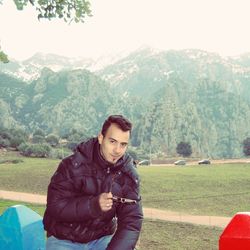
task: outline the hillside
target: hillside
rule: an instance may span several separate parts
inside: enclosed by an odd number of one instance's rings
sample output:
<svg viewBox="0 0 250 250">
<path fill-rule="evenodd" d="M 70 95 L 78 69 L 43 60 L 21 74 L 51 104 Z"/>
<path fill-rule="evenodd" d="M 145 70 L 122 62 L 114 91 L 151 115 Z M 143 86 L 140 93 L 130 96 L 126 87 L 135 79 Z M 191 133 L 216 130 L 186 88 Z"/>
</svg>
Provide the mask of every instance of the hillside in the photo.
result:
<svg viewBox="0 0 250 250">
<path fill-rule="evenodd" d="M 112 113 L 122 113 L 132 120 L 134 125 L 132 145 L 152 154 L 158 157 L 162 155 L 176 156 L 176 146 L 181 141 L 189 142 L 192 146 L 194 156 L 203 157 L 226 158 L 242 156 L 242 141 L 250 135 L 250 56 L 246 55 L 236 58 L 223 58 L 218 55 L 198 50 L 190 50 L 157 52 L 150 49 L 144 49 L 133 53 L 100 70 L 91 72 L 86 69 L 73 68 L 54 71 L 36 58 L 36 65 L 41 64 L 38 78 L 31 81 L 22 81 L 5 74 L 0 74 L 1 102 L 1 111 L 2 116 L 1 125 L 8 126 L 24 126 L 27 130 L 31 131 L 39 127 L 47 131 L 59 134 L 73 128 L 83 131 L 87 135 L 95 135 L 106 116 Z M 57 62 L 62 65 L 67 65 L 66 59 L 60 61 L 54 54 L 47 63 Z M 70 65 L 75 65 L 72 61 Z"/>
</svg>

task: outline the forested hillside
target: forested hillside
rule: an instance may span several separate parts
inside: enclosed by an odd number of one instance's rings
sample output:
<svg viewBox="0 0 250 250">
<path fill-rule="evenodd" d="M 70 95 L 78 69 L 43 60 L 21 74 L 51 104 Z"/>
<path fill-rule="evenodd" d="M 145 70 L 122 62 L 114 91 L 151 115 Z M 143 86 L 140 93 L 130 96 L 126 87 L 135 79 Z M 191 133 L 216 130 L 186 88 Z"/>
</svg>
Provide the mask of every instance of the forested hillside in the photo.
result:
<svg viewBox="0 0 250 250">
<path fill-rule="evenodd" d="M 181 141 L 189 142 L 193 150 L 193 156 L 218 158 L 225 157 L 242 157 L 242 141 L 250 135 L 250 65 L 249 54 L 238 58 L 222 58 L 218 55 L 196 50 L 157 52 L 147 49 L 134 53 L 98 71 L 90 71 L 79 67 L 79 61 L 75 69 L 66 69 L 55 72 L 46 65 L 43 60 L 43 68 L 39 73 L 39 77 L 29 82 L 19 80 L 13 77 L 15 70 L 11 71 L 12 77 L 6 74 L 0 74 L 0 114 L 1 118 L 0 125 L 6 127 L 22 127 L 29 131 L 33 131 L 38 128 L 61 135 L 73 128 L 82 132 L 88 136 L 96 135 L 105 117 L 114 113 L 122 113 L 134 122 L 132 145 L 145 151 L 158 155 L 176 156 L 176 146 Z M 53 65 L 53 57 L 49 63 Z M 54 60 L 60 65 L 60 60 Z M 35 64 L 40 64 L 38 59 Z M 64 66 L 68 63 L 63 61 Z"/>
</svg>

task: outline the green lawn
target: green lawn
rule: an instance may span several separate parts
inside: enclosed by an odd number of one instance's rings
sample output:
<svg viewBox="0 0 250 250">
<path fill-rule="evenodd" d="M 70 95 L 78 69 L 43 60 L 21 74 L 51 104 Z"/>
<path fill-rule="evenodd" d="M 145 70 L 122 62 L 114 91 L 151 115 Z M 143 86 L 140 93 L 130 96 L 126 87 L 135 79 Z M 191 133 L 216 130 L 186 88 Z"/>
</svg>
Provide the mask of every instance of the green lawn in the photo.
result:
<svg viewBox="0 0 250 250">
<path fill-rule="evenodd" d="M 138 168 L 141 178 L 141 189 L 143 205 L 149 207 L 201 215 L 233 216 L 236 212 L 243 211 L 250 211 L 250 207 L 249 203 L 250 197 L 250 164 L 241 164 L 228 164 L 208 165 L 159 167 L 151 166 L 144 166 Z M 50 159 L 22 158 L 23 162 L 15 164 L 11 163 L 6 163 L 0 164 L 0 189 L 7 190 L 28 192 L 33 193 L 46 194 L 47 186 L 52 175 L 58 165 L 59 161 Z M 10 155 L 12 159 L 19 156 Z"/>
<path fill-rule="evenodd" d="M 155 220 L 151 220 L 145 219 L 144 221 L 142 230 L 140 238 L 140 250 L 179 250 L 183 249 L 187 250 L 190 249 L 204 250 L 202 249 L 210 250 L 214 250 L 218 249 L 218 244 L 219 238 L 223 230 L 220 228 L 204 226 L 194 225 L 186 223 L 178 223 L 161 221 Z M 43 216 L 45 206 L 12 201 L 0 200 L 0 214 L 4 212 L 5 209 L 13 205 L 22 204 L 20 205 L 25 205 L 42 216 Z"/>
<path fill-rule="evenodd" d="M 141 188 L 144 206 L 170 210 L 200 215 L 233 216 L 236 212 L 243 211 L 250 211 L 250 207 L 249 203 L 250 197 L 250 164 L 223 164 L 204 166 L 198 165 L 194 166 L 153 167 L 141 167 L 139 170 L 141 177 Z"/>
<path fill-rule="evenodd" d="M 143 225 L 143 229 L 141 235 L 141 240 L 140 242 L 141 250 L 217 250 L 220 236 L 223 230 L 220 228 L 194 225 L 186 223 L 180 223 L 160 221 L 155 221 L 145 220 Z"/>
<path fill-rule="evenodd" d="M 11 156 L 7 155 L 7 156 L 1 158 L 2 160 L 6 158 L 7 159 L 17 159 L 21 158 L 23 162 L 15 164 L 10 163 L 6 163 L 0 164 L 0 173 L 1 171 L 0 180 L 0 189 L 4 190 L 26 192 L 42 194 L 46 194 L 48 184 L 50 180 L 51 176 L 55 170 L 60 160 L 49 159 L 43 158 L 31 158 L 16 156 Z"/>
</svg>

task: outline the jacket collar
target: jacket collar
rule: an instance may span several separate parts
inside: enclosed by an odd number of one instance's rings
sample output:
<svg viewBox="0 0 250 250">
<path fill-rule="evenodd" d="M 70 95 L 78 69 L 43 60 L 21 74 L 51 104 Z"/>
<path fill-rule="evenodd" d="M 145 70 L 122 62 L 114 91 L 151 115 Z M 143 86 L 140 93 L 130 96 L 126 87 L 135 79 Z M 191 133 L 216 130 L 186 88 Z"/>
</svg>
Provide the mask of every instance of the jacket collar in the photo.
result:
<svg viewBox="0 0 250 250">
<path fill-rule="evenodd" d="M 94 162 L 99 166 L 105 169 L 110 169 L 111 172 L 116 171 L 118 171 L 125 166 L 131 161 L 131 157 L 127 154 L 123 155 L 115 164 L 110 163 L 103 158 L 100 152 L 100 146 L 97 137 L 96 137 L 84 142 L 81 143 L 77 146 L 76 151 L 78 151 L 84 156 L 87 161 L 87 162 L 92 163 Z"/>
</svg>

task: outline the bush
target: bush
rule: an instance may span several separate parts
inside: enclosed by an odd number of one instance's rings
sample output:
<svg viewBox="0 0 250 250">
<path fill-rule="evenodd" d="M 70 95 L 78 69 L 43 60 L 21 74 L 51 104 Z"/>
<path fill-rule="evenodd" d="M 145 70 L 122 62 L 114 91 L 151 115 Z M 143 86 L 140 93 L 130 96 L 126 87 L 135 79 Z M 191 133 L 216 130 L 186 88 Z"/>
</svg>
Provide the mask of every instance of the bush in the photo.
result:
<svg viewBox="0 0 250 250">
<path fill-rule="evenodd" d="M 55 147 L 59 144 L 59 140 L 58 136 L 51 134 L 47 136 L 46 139 L 45 139 L 48 144 L 50 144 L 50 146 Z"/>
<path fill-rule="evenodd" d="M 0 138 L 6 139 L 10 140 L 11 139 L 11 135 L 8 130 L 9 129 L 5 129 L 1 128 L 0 133 Z"/>
<path fill-rule="evenodd" d="M 40 144 L 22 143 L 18 148 L 19 152 L 25 156 L 42 157 L 48 157 L 51 150 L 51 147 L 47 144 L 46 143 Z"/>
<path fill-rule="evenodd" d="M 62 159 L 70 155 L 71 153 L 72 155 L 72 151 L 67 148 L 52 148 L 49 154 L 49 158 L 58 159 Z"/>
<path fill-rule="evenodd" d="M 18 146 L 22 143 L 28 140 L 28 136 L 26 132 L 20 129 L 2 129 L 4 128 L 0 129 L 0 147 L 9 147 L 9 146 L 17 149 Z"/>
<path fill-rule="evenodd" d="M 44 138 L 45 138 L 45 132 L 41 129 L 37 129 L 33 134 L 33 136 L 40 136 Z"/>
<path fill-rule="evenodd" d="M 10 146 L 17 149 L 19 145 L 20 145 L 26 141 L 25 138 L 21 137 L 20 138 L 16 137 L 12 137 L 14 138 L 11 138 L 10 142 Z"/>
<path fill-rule="evenodd" d="M 6 148 L 10 146 L 10 142 L 9 139 L 5 139 L 0 137 L 0 148 Z"/>
<path fill-rule="evenodd" d="M 34 135 L 32 139 L 32 142 L 36 144 L 41 144 L 45 142 L 45 137 L 38 135 Z"/>
<path fill-rule="evenodd" d="M 32 152 L 32 148 L 31 145 L 33 144 L 27 143 L 23 143 L 19 145 L 18 148 L 18 149 L 22 155 L 27 156 L 31 156 Z"/>
<path fill-rule="evenodd" d="M 44 143 L 42 144 L 37 144 L 33 145 L 33 153 L 35 157 L 48 157 L 51 150 L 51 149 L 50 145 Z"/>
</svg>

